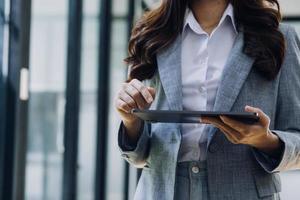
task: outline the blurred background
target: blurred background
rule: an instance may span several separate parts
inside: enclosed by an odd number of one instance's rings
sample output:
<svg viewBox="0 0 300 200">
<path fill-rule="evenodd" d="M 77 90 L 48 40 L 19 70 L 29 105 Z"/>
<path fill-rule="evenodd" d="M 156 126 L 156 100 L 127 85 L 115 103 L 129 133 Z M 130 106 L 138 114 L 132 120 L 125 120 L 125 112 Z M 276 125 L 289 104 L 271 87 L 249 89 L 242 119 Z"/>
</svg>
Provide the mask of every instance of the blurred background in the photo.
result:
<svg viewBox="0 0 300 200">
<path fill-rule="evenodd" d="M 0 0 L 0 112 L 0 200 L 13 200 L 75 200 L 123 200 L 132 199 L 138 177 L 138 171 L 127 164 L 121 159 L 117 145 L 117 129 L 120 121 L 113 106 L 113 98 L 126 76 L 126 67 L 122 61 L 127 53 L 127 44 L 133 21 L 139 17 L 146 10 L 152 7 L 157 0 L 30 0 Z M 300 171 L 282 172 L 282 200 L 300 200 Z M 280 0 L 284 16 L 284 21 L 295 26 L 300 35 L 300 0 Z"/>
</svg>

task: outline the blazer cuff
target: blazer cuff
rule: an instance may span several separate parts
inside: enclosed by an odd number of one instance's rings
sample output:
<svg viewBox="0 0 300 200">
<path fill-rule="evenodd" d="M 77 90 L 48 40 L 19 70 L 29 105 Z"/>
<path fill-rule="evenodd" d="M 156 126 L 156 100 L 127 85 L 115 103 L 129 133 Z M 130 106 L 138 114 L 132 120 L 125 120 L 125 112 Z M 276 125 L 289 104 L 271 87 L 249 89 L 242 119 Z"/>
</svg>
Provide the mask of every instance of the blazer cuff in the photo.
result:
<svg viewBox="0 0 300 200">
<path fill-rule="evenodd" d="M 263 168 L 263 169 L 269 173 L 277 172 L 276 171 L 282 159 L 282 154 L 280 158 L 276 158 L 272 157 L 265 153 L 255 148 L 252 148 L 253 152 L 256 159 Z"/>
<path fill-rule="evenodd" d="M 125 127 L 123 123 L 124 122 L 121 122 L 118 133 L 118 139 L 119 147 L 120 147 L 122 151 L 134 151 L 136 149 L 137 143 L 138 142 L 132 142 L 127 136 Z M 142 130 L 140 128 L 138 135 L 141 135 Z"/>
<path fill-rule="evenodd" d="M 290 169 L 289 168 L 290 162 L 292 159 L 293 154 L 291 138 L 288 138 L 287 133 L 283 131 L 276 131 L 272 130 L 273 133 L 277 135 L 282 142 L 283 146 L 281 151 L 281 155 L 277 158 L 272 157 L 268 155 L 265 153 L 253 148 L 253 152 L 256 159 L 263 168 L 269 173 L 279 172 Z"/>
<path fill-rule="evenodd" d="M 121 122 L 118 133 L 118 143 L 119 147 L 122 152 L 128 152 L 137 151 L 143 147 L 147 142 L 150 137 L 147 123 L 143 121 L 142 128 L 140 129 L 138 134 L 139 136 L 138 140 L 136 142 L 132 142 L 127 136 L 125 127 L 123 123 L 124 122 Z"/>
<path fill-rule="evenodd" d="M 130 163 L 134 166 L 138 168 L 143 168 L 146 164 L 146 159 L 148 155 L 147 155 L 149 148 L 151 136 L 151 124 L 144 122 L 140 131 L 140 135 L 136 143 L 131 143 L 127 137 L 126 136 L 125 128 L 122 122 L 119 129 L 118 138 L 118 142 L 119 148 L 121 152 L 121 156 Z"/>
</svg>

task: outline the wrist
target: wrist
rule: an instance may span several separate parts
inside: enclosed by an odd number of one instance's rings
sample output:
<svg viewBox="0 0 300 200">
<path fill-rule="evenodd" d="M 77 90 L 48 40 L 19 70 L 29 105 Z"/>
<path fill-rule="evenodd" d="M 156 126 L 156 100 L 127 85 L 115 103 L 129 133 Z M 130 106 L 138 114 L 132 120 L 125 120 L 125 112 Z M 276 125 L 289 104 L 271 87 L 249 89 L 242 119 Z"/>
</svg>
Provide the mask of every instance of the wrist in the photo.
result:
<svg viewBox="0 0 300 200">
<path fill-rule="evenodd" d="M 143 121 L 139 119 L 131 121 L 127 121 L 123 120 L 123 124 L 125 128 L 125 132 L 129 139 L 133 142 L 137 141 L 138 137 L 139 137 L 139 133 L 142 127 L 143 123 Z"/>
<path fill-rule="evenodd" d="M 265 137 L 265 138 L 262 139 L 260 144 L 259 144 L 254 147 L 261 151 L 273 157 L 277 157 L 282 148 L 282 143 L 278 136 L 269 130 L 268 131 L 268 132 Z"/>
<path fill-rule="evenodd" d="M 142 123 L 142 120 L 138 118 L 134 118 L 136 119 L 125 120 L 125 119 L 122 120 L 125 127 L 129 129 L 138 129 Z"/>
</svg>

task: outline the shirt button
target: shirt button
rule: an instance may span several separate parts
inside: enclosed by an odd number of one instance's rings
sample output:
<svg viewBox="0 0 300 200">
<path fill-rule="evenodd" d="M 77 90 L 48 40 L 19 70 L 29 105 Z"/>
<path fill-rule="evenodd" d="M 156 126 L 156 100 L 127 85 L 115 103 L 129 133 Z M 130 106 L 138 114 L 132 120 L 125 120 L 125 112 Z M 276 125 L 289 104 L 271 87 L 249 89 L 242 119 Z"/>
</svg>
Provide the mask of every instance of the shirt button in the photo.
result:
<svg viewBox="0 0 300 200">
<path fill-rule="evenodd" d="M 199 173 L 199 168 L 197 166 L 193 166 L 192 168 L 192 172 L 196 174 Z"/>
</svg>

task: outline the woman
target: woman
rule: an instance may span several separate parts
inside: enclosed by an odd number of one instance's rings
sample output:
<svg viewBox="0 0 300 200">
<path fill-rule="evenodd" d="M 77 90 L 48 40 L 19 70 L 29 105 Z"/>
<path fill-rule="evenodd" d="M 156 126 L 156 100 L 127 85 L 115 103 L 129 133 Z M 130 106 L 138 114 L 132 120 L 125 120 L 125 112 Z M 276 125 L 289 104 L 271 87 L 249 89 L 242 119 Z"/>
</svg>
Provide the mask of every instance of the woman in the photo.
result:
<svg viewBox="0 0 300 200">
<path fill-rule="evenodd" d="M 122 119 L 119 134 L 119 144 L 123 157 L 132 164 L 143 169 L 134 199 L 184 199 L 237 200 L 278 199 L 281 188 L 278 172 L 299 168 L 300 163 L 300 43 L 294 28 L 280 24 L 281 17 L 277 0 L 162 0 L 159 7 L 148 12 L 138 21 L 133 30 L 129 46 L 129 56 L 126 60 L 130 66 L 128 82 L 124 83 L 115 101 L 116 107 Z M 201 124 L 166 124 L 160 123 L 152 124 L 142 121 L 130 113 L 132 108 L 162 110 L 202 110 L 258 112 L 260 120 L 256 125 L 247 125 L 222 116 L 218 118 L 201 118 Z"/>
</svg>

